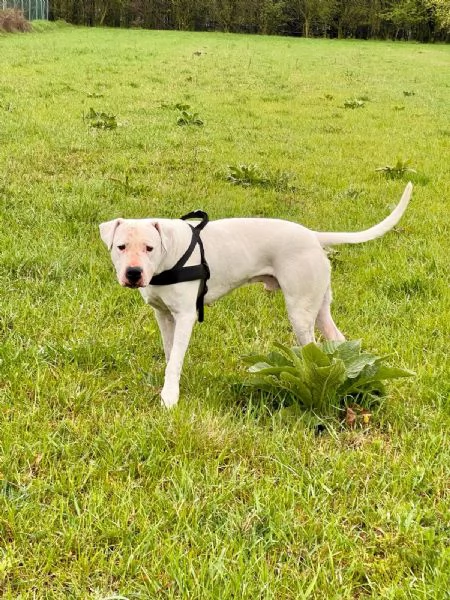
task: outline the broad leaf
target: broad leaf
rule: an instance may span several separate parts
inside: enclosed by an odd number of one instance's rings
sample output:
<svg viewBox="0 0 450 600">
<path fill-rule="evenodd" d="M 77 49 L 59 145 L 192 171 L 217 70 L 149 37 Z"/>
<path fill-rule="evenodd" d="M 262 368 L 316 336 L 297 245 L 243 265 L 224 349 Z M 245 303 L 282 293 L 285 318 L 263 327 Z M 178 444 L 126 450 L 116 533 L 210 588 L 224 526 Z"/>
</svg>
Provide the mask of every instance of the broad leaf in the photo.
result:
<svg viewBox="0 0 450 600">
<path fill-rule="evenodd" d="M 280 378 L 284 388 L 291 392 L 294 392 L 297 400 L 306 408 L 310 409 L 314 408 L 313 403 L 313 397 L 312 392 L 308 385 L 300 378 L 295 376 L 290 373 L 286 372 L 282 374 Z"/>
<path fill-rule="evenodd" d="M 268 364 L 268 356 L 267 356 L 260 354 L 257 354 L 253 355 L 246 355 L 242 356 L 242 360 L 245 364 L 252 365 L 253 365 L 259 362 Z"/>
<path fill-rule="evenodd" d="M 271 352 L 270 352 L 268 356 L 268 360 L 271 364 L 279 366 L 293 366 L 294 364 L 293 360 L 292 360 L 285 355 L 279 352 L 273 351 Z"/>
<path fill-rule="evenodd" d="M 283 356 L 290 364 L 298 366 L 302 364 L 301 358 L 295 353 L 293 349 L 283 345 L 278 342 L 273 343 L 278 349 Z"/>
<path fill-rule="evenodd" d="M 390 367 L 386 365 L 379 365 L 377 372 L 377 378 L 384 381 L 385 380 L 399 378 L 407 377 L 411 377 L 416 376 L 414 372 L 408 370 L 395 367 Z"/>
<path fill-rule="evenodd" d="M 297 373 L 297 369 L 294 367 L 285 366 L 279 367 L 273 367 L 264 363 L 259 363 L 256 365 L 254 365 L 247 370 L 251 372 L 257 373 L 262 376 L 267 375 L 280 375 L 285 372 L 289 372 L 294 375 Z"/>
<path fill-rule="evenodd" d="M 365 367 L 375 364 L 379 357 L 371 354 L 363 353 L 358 356 L 352 358 L 348 358 L 347 361 L 344 361 L 346 368 L 347 376 L 351 379 L 358 377 Z"/>
<path fill-rule="evenodd" d="M 340 358 L 346 362 L 347 358 L 352 358 L 356 354 L 360 352 L 361 344 L 361 340 L 337 341 L 328 340 L 322 343 L 321 346 L 322 350 L 327 354 L 334 355 L 338 353 Z"/>
<path fill-rule="evenodd" d="M 326 367 L 311 366 L 309 372 L 309 384 L 315 405 L 320 412 L 327 412 L 327 409 L 334 409 L 339 403 L 337 392 L 338 388 L 345 380 L 345 364 L 341 361 L 336 361 L 335 363 Z"/>
<path fill-rule="evenodd" d="M 266 362 L 262 361 L 256 363 L 249 367 L 248 371 L 251 372 L 255 373 L 265 369 L 270 369 L 272 365 Z"/>
<path fill-rule="evenodd" d="M 305 362 L 314 365 L 322 366 L 322 367 L 331 365 L 331 359 L 317 344 L 311 343 L 302 348 L 301 355 Z"/>
</svg>

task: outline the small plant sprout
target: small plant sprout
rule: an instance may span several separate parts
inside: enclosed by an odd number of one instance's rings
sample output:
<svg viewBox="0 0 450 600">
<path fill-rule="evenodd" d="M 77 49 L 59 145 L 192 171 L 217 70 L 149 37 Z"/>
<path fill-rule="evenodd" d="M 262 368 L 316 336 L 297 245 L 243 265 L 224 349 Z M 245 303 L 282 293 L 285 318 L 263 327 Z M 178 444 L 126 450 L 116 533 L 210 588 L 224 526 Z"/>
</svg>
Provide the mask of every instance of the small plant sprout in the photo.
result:
<svg viewBox="0 0 450 600">
<path fill-rule="evenodd" d="M 84 119 L 88 121 L 90 127 L 92 128 L 109 130 L 116 129 L 118 125 L 116 116 L 102 112 L 97 112 L 91 107 L 88 113 L 84 115 Z"/>
<path fill-rule="evenodd" d="M 194 113 L 187 110 L 180 110 L 180 115 L 177 120 L 177 124 L 180 126 L 203 126 L 203 120 L 200 118 L 198 113 Z"/>
<path fill-rule="evenodd" d="M 416 170 L 409 166 L 410 160 L 408 159 L 404 160 L 398 159 L 395 165 L 387 165 L 377 168 L 376 171 L 383 173 L 387 178 L 392 179 L 400 178 L 409 173 L 416 173 Z"/>
<path fill-rule="evenodd" d="M 176 110 L 178 113 L 177 121 L 177 125 L 182 126 L 203 126 L 204 124 L 203 120 L 199 117 L 199 113 L 191 111 L 191 107 L 189 104 L 180 102 L 173 104 L 162 102 L 160 106 L 164 109 Z"/>
</svg>

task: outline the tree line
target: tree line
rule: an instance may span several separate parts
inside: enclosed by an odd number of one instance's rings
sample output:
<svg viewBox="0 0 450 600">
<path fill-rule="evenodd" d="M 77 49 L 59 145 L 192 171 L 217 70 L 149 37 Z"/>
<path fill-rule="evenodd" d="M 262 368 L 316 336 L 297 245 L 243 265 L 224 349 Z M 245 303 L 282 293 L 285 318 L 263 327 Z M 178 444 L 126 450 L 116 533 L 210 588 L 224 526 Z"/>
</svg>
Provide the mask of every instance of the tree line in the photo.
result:
<svg viewBox="0 0 450 600">
<path fill-rule="evenodd" d="M 71 23 L 92 26 L 135 27 L 155 29 L 210 31 L 318 37 L 374 39 L 395 39 L 414 40 L 423 42 L 450 41 L 450 0 L 51 0 L 50 5 L 50 19 L 63 19 Z"/>
</svg>

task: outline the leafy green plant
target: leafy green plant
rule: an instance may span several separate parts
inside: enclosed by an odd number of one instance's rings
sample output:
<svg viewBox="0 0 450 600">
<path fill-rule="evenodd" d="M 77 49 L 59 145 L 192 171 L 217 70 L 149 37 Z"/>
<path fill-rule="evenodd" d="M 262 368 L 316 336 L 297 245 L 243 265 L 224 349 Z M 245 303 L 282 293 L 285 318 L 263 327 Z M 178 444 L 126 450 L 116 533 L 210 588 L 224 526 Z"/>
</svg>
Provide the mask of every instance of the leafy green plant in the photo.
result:
<svg viewBox="0 0 450 600">
<path fill-rule="evenodd" d="M 285 191 L 292 190 L 295 188 L 289 182 L 291 178 L 290 174 L 280 170 L 270 173 L 266 173 L 261 170 L 258 165 L 254 164 L 245 165 L 245 164 L 238 165 L 228 165 L 229 172 L 227 176 L 227 180 L 236 185 L 246 186 L 244 187 L 253 186 L 268 187 L 280 191 Z"/>
<path fill-rule="evenodd" d="M 404 175 L 408 173 L 416 173 L 416 170 L 409 166 L 411 160 L 407 159 L 407 160 L 398 159 L 395 165 L 387 165 L 377 168 L 376 171 L 381 172 L 387 177 L 391 179 L 400 178 Z"/>
<path fill-rule="evenodd" d="M 268 182 L 268 178 L 262 172 L 256 164 L 250 164 L 248 165 L 242 164 L 240 165 L 229 165 L 229 172 L 227 176 L 227 180 L 236 185 L 246 186 L 257 185 L 265 186 Z"/>
<path fill-rule="evenodd" d="M 198 113 L 191 112 L 187 110 L 180 110 L 180 115 L 177 120 L 177 124 L 180 126 L 203 126 L 203 120 L 200 118 Z"/>
<path fill-rule="evenodd" d="M 244 357 L 244 362 L 250 366 L 248 371 L 255 376 L 244 385 L 293 400 L 302 409 L 311 413 L 320 418 L 337 418 L 349 405 L 357 406 L 359 410 L 370 410 L 385 394 L 384 381 L 396 378 L 413 376 L 412 372 L 385 364 L 385 358 L 361 350 L 361 340 L 339 342 L 329 341 L 319 344 L 311 343 L 303 347 L 289 348 L 279 343 L 275 343 L 276 350 L 271 351 L 268 355 L 253 355 Z"/>
<path fill-rule="evenodd" d="M 97 112 L 91 107 L 88 113 L 83 118 L 88 121 L 91 128 L 104 129 L 111 130 L 117 128 L 117 119 L 115 115 L 108 114 L 104 112 Z"/>
</svg>

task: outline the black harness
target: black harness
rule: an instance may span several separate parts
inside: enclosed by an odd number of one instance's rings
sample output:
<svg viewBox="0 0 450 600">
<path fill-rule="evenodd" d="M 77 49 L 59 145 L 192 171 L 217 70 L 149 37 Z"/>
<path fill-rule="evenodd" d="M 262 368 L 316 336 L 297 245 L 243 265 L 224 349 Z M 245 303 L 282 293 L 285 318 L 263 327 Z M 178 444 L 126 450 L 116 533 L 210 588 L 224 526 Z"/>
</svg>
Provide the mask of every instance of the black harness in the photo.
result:
<svg viewBox="0 0 450 600">
<path fill-rule="evenodd" d="M 192 237 L 190 245 L 183 255 L 172 268 L 153 276 L 150 281 L 150 285 L 170 285 L 182 282 L 200 280 L 199 292 L 197 298 L 196 307 L 198 314 L 198 322 L 204 322 L 204 298 L 208 290 L 206 281 L 210 278 L 210 271 L 205 256 L 203 244 L 200 235 L 201 230 L 205 227 L 209 219 L 207 213 L 197 210 L 181 217 L 182 220 L 193 219 L 201 219 L 200 223 L 195 226 L 189 225 L 192 231 Z M 197 244 L 199 245 L 201 260 L 201 264 L 190 266 L 184 266 L 194 250 Z"/>
</svg>

